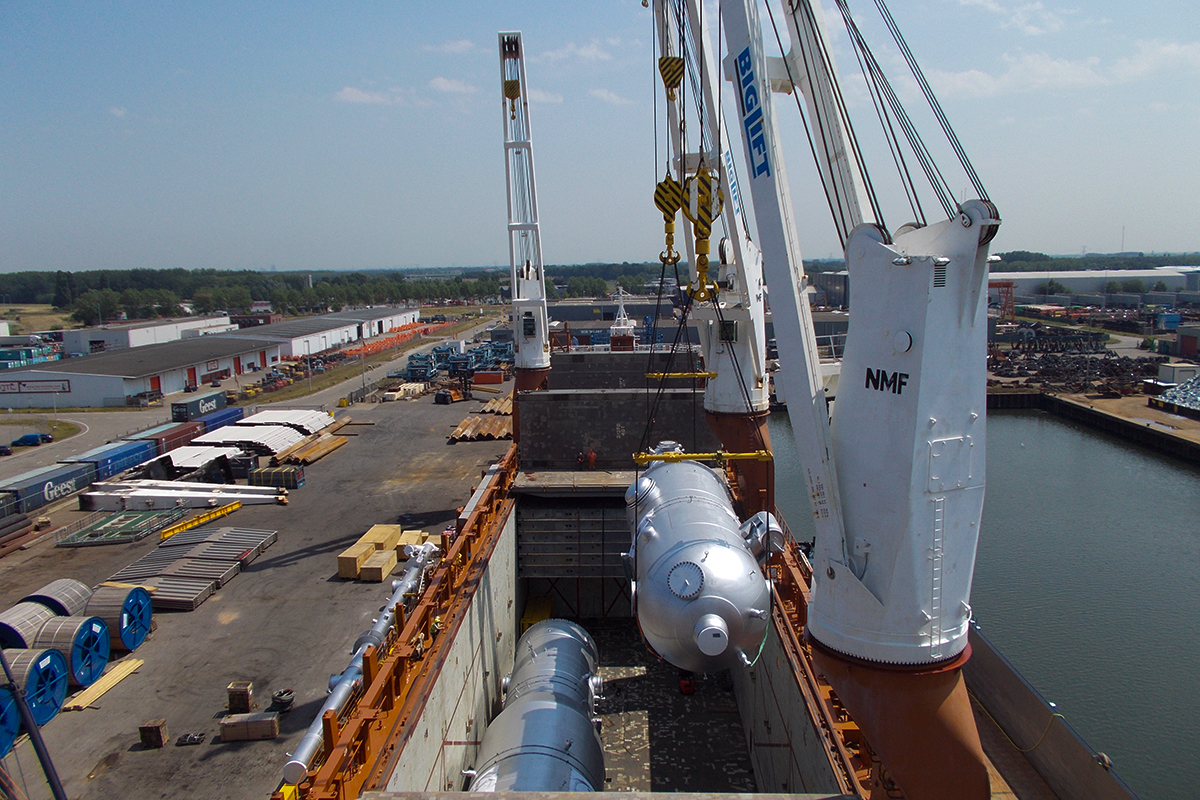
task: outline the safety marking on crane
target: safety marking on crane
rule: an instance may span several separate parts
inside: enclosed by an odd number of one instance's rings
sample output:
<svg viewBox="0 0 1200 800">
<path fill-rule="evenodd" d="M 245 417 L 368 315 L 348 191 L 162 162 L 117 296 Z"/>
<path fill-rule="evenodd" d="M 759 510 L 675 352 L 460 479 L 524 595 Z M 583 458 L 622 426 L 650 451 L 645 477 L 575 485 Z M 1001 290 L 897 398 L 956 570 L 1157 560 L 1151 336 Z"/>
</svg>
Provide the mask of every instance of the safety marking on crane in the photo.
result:
<svg viewBox="0 0 1200 800">
<path fill-rule="evenodd" d="M 707 238 L 711 232 L 713 220 L 720 214 L 723 198 L 718 188 L 715 192 L 713 185 L 714 175 L 709 169 L 701 168 L 696 174 L 686 179 L 683 188 L 685 202 L 682 208 L 684 214 L 694 225 L 696 236 Z"/>
<path fill-rule="evenodd" d="M 676 56 L 664 56 L 659 58 L 659 69 L 667 94 L 667 99 L 673 102 L 676 98 L 676 91 L 681 83 L 685 67 L 683 58 Z"/>
<path fill-rule="evenodd" d="M 673 219 L 676 213 L 681 209 L 683 202 L 683 187 L 668 173 L 663 180 L 656 185 L 654 196 L 655 205 L 662 213 L 665 220 Z"/>
</svg>

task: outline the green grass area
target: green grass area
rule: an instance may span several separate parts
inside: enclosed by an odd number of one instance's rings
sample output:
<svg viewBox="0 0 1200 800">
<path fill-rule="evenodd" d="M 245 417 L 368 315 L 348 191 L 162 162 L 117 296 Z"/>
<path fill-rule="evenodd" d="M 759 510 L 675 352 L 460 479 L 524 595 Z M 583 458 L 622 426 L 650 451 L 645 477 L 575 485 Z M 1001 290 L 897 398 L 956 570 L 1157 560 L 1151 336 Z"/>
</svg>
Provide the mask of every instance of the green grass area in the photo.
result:
<svg viewBox="0 0 1200 800">
<path fill-rule="evenodd" d="M 81 432 L 81 427 L 71 422 L 49 418 L 39 415 L 23 413 L 18 416 L 14 414 L 6 414 L 0 417 L 0 425 L 11 426 L 19 426 L 30 429 L 24 432 L 38 432 L 51 434 L 55 441 L 67 439 Z M 0 439 L 6 443 L 17 436 L 6 436 L 0 435 Z"/>
</svg>

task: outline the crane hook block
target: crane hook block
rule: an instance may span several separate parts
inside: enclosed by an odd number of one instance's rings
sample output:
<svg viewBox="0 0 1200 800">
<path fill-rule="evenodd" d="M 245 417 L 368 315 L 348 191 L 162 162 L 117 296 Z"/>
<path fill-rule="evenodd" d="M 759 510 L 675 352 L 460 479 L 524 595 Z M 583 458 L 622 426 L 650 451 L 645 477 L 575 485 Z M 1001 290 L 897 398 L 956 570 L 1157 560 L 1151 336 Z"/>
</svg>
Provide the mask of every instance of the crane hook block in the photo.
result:
<svg viewBox="0 0 1200 800">
<path fill-rule="evenodd" d="M 656 184 L 654 196 L 655 205 L 662 213 L 665 221 L 672 221 L 682 207 L 683 201 L 683 187 L 668 173 L 660 183 Z"/>
<path fill-rule="evenodd" d="M 681 83 L 685 67 L 683 58 L 676 56 L 662 56 L 658 60 L 659 69 L 669 101 L 674 101 L 676 97 L 676 91 Z"/>
</svg>

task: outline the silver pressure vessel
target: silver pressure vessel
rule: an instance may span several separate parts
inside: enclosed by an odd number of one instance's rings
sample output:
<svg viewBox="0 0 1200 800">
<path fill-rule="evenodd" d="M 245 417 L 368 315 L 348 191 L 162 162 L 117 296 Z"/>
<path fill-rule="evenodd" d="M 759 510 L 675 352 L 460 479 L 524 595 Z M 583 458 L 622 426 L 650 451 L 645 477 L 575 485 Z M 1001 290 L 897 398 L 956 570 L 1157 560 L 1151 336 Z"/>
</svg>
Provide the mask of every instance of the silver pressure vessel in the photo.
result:
<svg viewBox="0 0 1200 800">
<path fill-rule="evenodd" d="M 506 695 L 503 711 L 489 725 L 482 740 L 469 791 L 476 792 L 571 792 L 603 790 L 605 777 L 602 744 L 593 719 L 595 698 L 600 686 L 597 670 L 597 649 L 589 634 L 577 624 L 559 618 L 536 623 L 518 641 L 512 674 L 503 682 Z"/>
<path fill-rule="evenodd" d="M 696 672 L 710 672 L 754 662 L 769 630 L 770 589 L 760 566 L 783 535 L 773 517 L 763 511 L 742 525 L 734 512 L 728 488 L 718 472 L 695 462 L 655 462 L 625 494 L 633 541 L 625 562 L 632 581 L 634 609 L 644 638 L 657 654 L 677 667 Z M 664 452 L 679 449 L 674 443 L 662 443 L 655 451 Z"/>
</svg>

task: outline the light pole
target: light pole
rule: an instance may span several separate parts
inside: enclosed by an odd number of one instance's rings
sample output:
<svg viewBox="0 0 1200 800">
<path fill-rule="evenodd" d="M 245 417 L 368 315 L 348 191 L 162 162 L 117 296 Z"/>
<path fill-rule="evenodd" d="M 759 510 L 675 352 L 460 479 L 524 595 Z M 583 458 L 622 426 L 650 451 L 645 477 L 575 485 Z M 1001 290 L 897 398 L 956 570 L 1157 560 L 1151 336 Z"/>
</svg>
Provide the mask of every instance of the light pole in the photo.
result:
<svg viewBox="0 0 1200 800">
<path fill-rule="evenodd" d="M 306 347 L 307 363 L 308 383 L 309 393 L 312 394 L 312 374 L 311 353 L 310 340 L 306 337 L 305 341 Z"/>
</svg>

